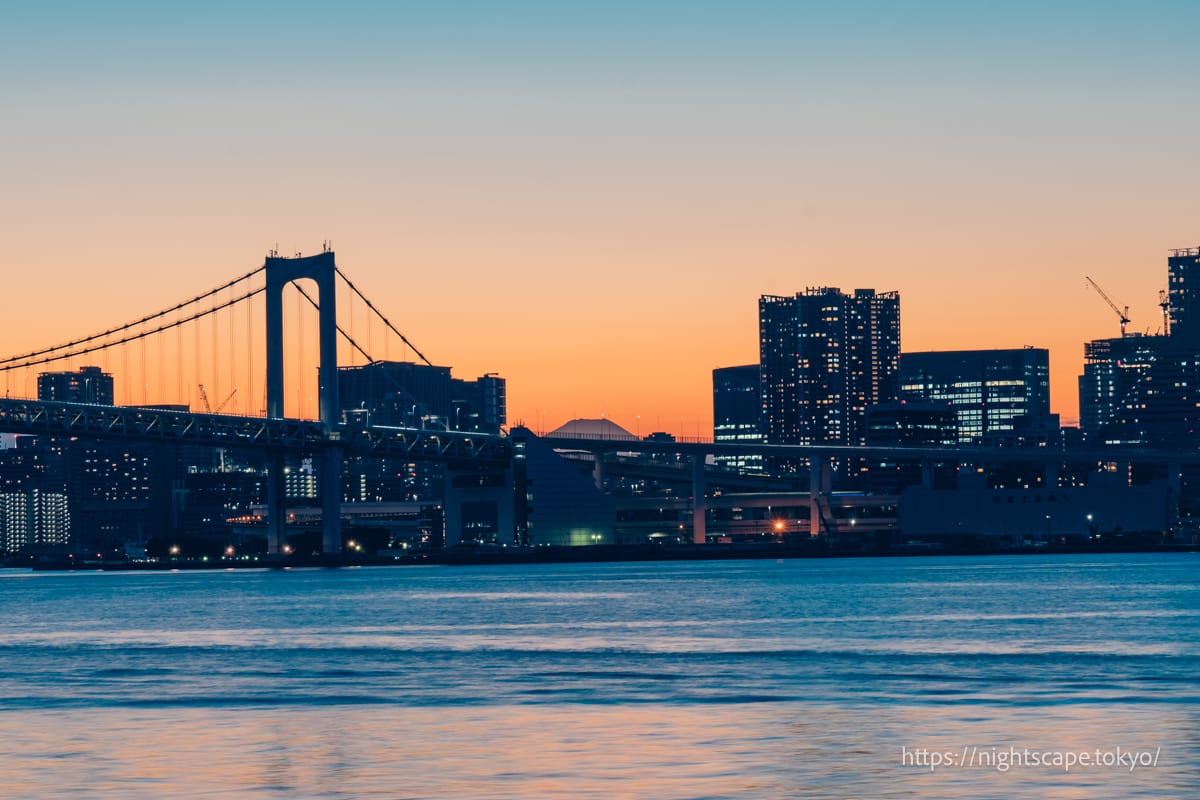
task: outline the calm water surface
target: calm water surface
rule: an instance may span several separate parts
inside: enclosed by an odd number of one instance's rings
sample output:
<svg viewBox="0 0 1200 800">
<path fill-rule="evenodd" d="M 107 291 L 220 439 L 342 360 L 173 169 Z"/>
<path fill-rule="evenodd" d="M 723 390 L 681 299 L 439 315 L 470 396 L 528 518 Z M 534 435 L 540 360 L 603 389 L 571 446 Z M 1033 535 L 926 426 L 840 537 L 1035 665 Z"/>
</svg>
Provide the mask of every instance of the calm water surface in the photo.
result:
<svg viewBox="0 0 1200 800">
<path fill-rule="evenodd" d="M 28 798 L 827 798 L 1200 797 L 1200 554 L 764 561 L 157 573 L 0 573 L 0 796 Z"/>
</svg>

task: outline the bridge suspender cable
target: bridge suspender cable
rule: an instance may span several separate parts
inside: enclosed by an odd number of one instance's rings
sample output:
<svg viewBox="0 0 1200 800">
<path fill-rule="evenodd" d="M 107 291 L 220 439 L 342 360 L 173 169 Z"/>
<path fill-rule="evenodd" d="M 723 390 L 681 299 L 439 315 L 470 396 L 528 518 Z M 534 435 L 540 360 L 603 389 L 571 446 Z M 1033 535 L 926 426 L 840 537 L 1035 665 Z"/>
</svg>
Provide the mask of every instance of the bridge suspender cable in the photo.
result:
<svg viewBox="0 0 1200 800">
<path fill-rule="evenodd" d="M 265 291 L 265 286 L 251 290 L 240 296 L 186 317 L 116 340 L 81 349 L 15 364 L 9 363 L 18 359 L 12 358 L 0 362 L 0 371 L 7 371 L 59 361 L 100 351 L 145 338 L 202 318 L 255 296 Z M 62 346 L 41 351 L 35 355 L 49 353 L 62 348 Z M 101 336 L 94 336 L 80 342 L 91 341 Z M 132 326 L 123 326 L 120 330 Z"/>
<path fill-rule="evenodd" d="M 369 362 L 374 361 L 371 355 L 365 350 L 339 325 L 335 325 L 337 332 Z M 298 284 L 291 284 L 296 288 L 301 296 L 310 303 L 313 308 L 319 311 L 320 307 L 318 302 L 315 300 Z"/>
<path fill-rule="evenodd" d="M 404 336 L 345 275 L 335 264 L 335 271 L 357 296 L 362 299 L 369 309 L 393 332 L 427 365 L 434 366 L 431 361 Z"/>
<path fill-rule="evenodd" d="M 178 304 L 109 330 L 72 341 L 21 355 L 0 359 L 0 366 L 18 361 L 26 363 L 16 366 L 26 366 L 60 360 L 65 357 L 52 358 L 41 361 L 29 361 L 41 356 L 85 344 L 123 332 L 180 310 L 232 287 L 252 277 L 266 268 L 260 267 L 222 285 Z M 98 347 L 76 353 L 81 355 L 105 348 Z M 168 325 L 150 332 L 154 333 L 160 330 L 166 330 L 173 326 Z M 116 344 L 134 340 L 138 337 L 131 337 Z M 199 318 L 201 314 L 180 322 Z M 240 300 L 252 295 L 246 295 Z"/>
</svg>

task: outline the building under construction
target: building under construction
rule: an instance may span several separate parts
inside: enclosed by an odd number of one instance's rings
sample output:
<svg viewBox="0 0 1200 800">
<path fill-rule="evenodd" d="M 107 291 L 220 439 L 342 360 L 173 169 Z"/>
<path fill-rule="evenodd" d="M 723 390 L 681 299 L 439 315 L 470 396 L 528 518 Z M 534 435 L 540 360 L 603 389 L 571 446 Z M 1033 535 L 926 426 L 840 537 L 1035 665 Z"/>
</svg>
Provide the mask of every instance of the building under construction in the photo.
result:
<svg viewBox="0 0 1200 800">
<path fill-rule="evenodd" d="M 1128 306 L 1123 311 L 1089 278 L 1090 282 L 1120 318 L 1121 336 L 1090 341 L 1084 344 L 1085 366 L 1079 381 L 1080 429 L 1087 440 L 1097 443 L 1168 444 L 1180 445 L 1192 439 L 1200 440 L 1200 263 L 1200 248 L 1173 249 L 1168 258 L 1168 290 L 1159 293 L 1162 322 L 1160 333 L 1153 335 L 1127 332 Z"/>
</svg>

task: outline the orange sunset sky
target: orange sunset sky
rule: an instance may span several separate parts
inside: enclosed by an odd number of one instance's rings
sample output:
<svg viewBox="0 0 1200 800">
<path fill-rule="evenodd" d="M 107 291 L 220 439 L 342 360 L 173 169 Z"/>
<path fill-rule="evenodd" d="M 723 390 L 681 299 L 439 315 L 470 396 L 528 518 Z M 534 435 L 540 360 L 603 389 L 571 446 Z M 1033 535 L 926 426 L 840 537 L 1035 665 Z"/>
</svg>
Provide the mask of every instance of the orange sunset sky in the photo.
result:
<svg viewBox="0 0 1200 800">
<path fill-rule="evenodd" d="M 903 350 L 1039 346 L 1051 349 L 1052 410 L 1074 422 L 1084 340 L 1118 334 L 1118 317 L 1084 281 L 1088 274 L 1131 313 L 1131 330 L 1158 331 L 1157 290 L 1165 288 L 1167 250 L 1200 244 L 1198 49 L 1174 39 L 1197 23 L 1200 7 L 1179 3 L 660 3 L 266 3 L 132 4 L 8 8 L 0 69 L 4 304 L 0 348 L 7 355 L 110 327 L 209 288 L 260 265 L 267 250 L 313 253 L 330 239 L 341 267 L 430 359 L 467 378 L 494 371 L 508 378 L 509 420 L 549 429 L 571 418 L 606 416 L 632 430 L 711 435 L 711 369 L 757 360 L 757 297 L 823 285 L 900 291 Z"/>
</svg>

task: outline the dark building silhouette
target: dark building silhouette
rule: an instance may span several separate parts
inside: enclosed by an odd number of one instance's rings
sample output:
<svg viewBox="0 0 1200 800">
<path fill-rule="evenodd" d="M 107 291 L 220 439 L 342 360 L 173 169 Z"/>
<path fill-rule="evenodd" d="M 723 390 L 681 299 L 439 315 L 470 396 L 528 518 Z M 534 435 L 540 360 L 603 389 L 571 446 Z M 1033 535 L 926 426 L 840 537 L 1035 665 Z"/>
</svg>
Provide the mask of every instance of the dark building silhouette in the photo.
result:
<svg viewBox="0 0 1200 800">
<path fill-rule="evenodd" d="M 254 513 L 255 507 L 265 502 L 265 477 L 262 470 L 227 470 L 213 469 L 186 473 L 182 482 L 183 497 L 177 508 L 178 520 L 177 529 L 193 534 L 215 533 L 219 535 L 227 531 L 229 521 L 240 517 L 248 517 Z"/>
<path fill-rule="evenodd" d="M 949 447 L 958 443 L 957 413 L 953 406 L 945 402 L 899 401 L 880 404 L 867 409 L 867 445 L 880 446 Z M 952 486 L 957 463 L 935 464 L 924 464 L 918 461 L 892 458 L 884 459 L 871 459 L 868 470 L 869 486 L 874 491 L 886 494 L 897 494 L 905 487 L 919 484 L 928 477 L 937 486 Z M 929 475 L 924 474 L 926 469 L 932 470 Z"/>
<path fill-rule="evenodd" d="M 1047 349 L 1027 347 L 1020 349 L 946 351 L 905 353 L 900 356 L 900 394 L 905 399 L 952 404 L 957 413 L 959 442 L 966 444 L 994 443 L 996 438 L 1011 434 L 1021 417 L 1045 417 L 1050 414 L 1049 371 L 1049 354 Z"/>
<path fill-rule="evenodd" d="M 958 418 L 956 409 L 948 402 L 901 401 L 876 405 L 867 410 L 867 445 L 884 446 L 909 445 L 913 446 L 944 447 L 955 446 L 958 442 Z"/>
<path fill-rule="evenodd" d="M 181 448 L 171 443 L 116 442 L 72 437 L 48 437 L 38 446 L 48 448 L 48 454 L 61 453 L 65 490 L 69 508 L 72 538 L 79 549 L 106 552 L 122 550 L 127 542 L 144 541 L 148 536 L 172 530 L 177 518 L 174 508 L 178 478 L 182 475 Z M 38 400 L 113 405 L 113 378 L 98 367 L 86 366 L 75 372 L 42 373 L 38 378 Z"/>
<path fill-rule="evenodd" d="M 713 395 L 714 443 L 762 443 L 760 377 L 759 364 L 713 369 Z M 742 455 L 715 455 L 714 462 L 732 469 L 745 470 L 762 470 L 763 464 L 762 456 Z"/>
<path fill-rule="evenodd" d="M 863 444 L 866 439 L 865 410 L 872 405 L 897 399 L 897 365 L 900 347 L 900 320 L 899 295 L 895 292 L 878 293 L 870 289 L 858 289 L 850 296 L 835 288 L 811 288 L 792 297 L 763 295 L 759 301 L 762 422 L 765 442 L 773 444 Z"/>
<path fill-rule="evenodd" d="M 506 380 L 491 372 L 470 382 L 452 377 L 450 368 L 405 362 L 378 361 L 364 366 L 339 368 L 339 393 L 343 416 L 349 422 L 374 425 L 497 433 L 506 425 Z M 434 501 L 442 499 L 445 489 L 444 469 L 436 464 L 364 457 L 346 459 L 343 465 L 342 498 L 348 502 Z"/>
<path fill-rule="evenodd" d="M 516 427 L 512 432 L 514 447 L 512 478 L 513 525 L 516 543 L 537 546 L 551 545 L 566 546 L 613 544 L 616 521 L 616 500 L 602 491 L 589 473 L 581 472 L 577 465 L 565 459 L 555 450 L 553 440 L 540 438 L 526 428 Z"/>
<path fill-rule="evenodd" d="M 380 361 L 357 367 L 346 367 L 338 369 L 339 391 L 343 413 L 347 415 L 367 414 L 369 424 L 419 428 L 436 428 L 497 433 L 506 425 L 506 381 L 492 372 L 471 381 L 452 378 L 451 368 L 404 362 Z"/>
<path fill-rule="evenodd" d="M 37 388 L 39 400 L 110 405 L 114 405 L 114 382 L 112 376 L 103 372 L 99 366 L 83 366 L 76 372 L 48 372 L 39 374 Z"/>
</svg>

